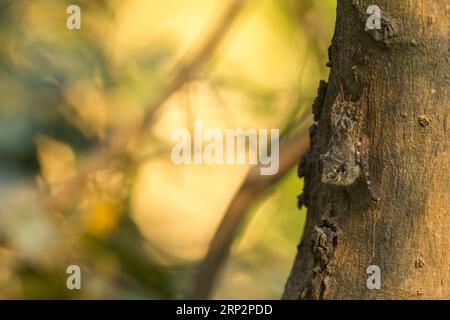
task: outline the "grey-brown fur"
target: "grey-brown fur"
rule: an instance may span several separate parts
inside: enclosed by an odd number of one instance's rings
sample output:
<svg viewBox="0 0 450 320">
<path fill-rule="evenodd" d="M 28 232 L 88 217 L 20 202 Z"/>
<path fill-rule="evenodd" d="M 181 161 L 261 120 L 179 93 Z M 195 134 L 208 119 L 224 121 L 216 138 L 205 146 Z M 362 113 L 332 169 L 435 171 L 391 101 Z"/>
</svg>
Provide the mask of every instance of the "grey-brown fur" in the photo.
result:
<svg viewBox="0 0 450 320">
<path fill-rule="evenodd" d="M 320 156 L 323 168 L 321 181 L 326 184 L 341 186 L 348 186 L 353 185 L 362 174 L 369 189 L 372 199 L 379 200 L 377 193 L 373 188 L 368 163 L 367 151 L 368 145 L 368 141 L 363 131 L 364 121 L 364 117 L 366 113 L 366 92 L 365 90 L 358 101 L 354 101 L 346 100 L 344 94 L 342 87 L 341 87 L 332 107 L 331 122 L 331 137 L 328 146 L 327 151 Z"/>
</svg>

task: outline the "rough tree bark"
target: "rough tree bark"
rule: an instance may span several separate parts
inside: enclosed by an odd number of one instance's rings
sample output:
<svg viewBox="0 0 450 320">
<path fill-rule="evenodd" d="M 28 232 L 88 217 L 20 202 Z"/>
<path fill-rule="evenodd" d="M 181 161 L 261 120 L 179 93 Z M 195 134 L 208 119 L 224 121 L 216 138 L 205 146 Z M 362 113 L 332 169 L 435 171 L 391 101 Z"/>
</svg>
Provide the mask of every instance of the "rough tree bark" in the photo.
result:
<svg viewBox="0 0 450 320">
<path fill-rule="evenodd" d="M 449 33 L 450 4 L 448 0 L 338 0 L 335 34 L 329 51 L 331 72 L 328 83 L 322 81 L 313 110 L 316 122 L 311 129 L 311 147 L 302 158 L 298 173 L 305 178 L 305 188 L 298 202 L 308 207 L 308 218 L 295 261 L 285 289 L 283 299 L 450 299 L 450 293 L 450 103 Z M 380 200 L 374 202 L 362 177 L 349 186 L 335 186 L 322 183 L 323 159 L 332 141 L 333 129 L 331 122 L 337 109 L 333 106 L 341 86 L 346 100 L 363 101 L 368 109 L 355 121 L 364 121 L 363 130 L 369 139 L 368 163 L 372 176 L 372 187 L 379 192 Z M 378 5 L 382 11 L 381 30 L 365 30 L 366 10 L 371 5 Z M 365 272 L 371 264 L 381 268 L 381 289 L 369 290 L 366 285 L 369 275 Z"/>
</svg>

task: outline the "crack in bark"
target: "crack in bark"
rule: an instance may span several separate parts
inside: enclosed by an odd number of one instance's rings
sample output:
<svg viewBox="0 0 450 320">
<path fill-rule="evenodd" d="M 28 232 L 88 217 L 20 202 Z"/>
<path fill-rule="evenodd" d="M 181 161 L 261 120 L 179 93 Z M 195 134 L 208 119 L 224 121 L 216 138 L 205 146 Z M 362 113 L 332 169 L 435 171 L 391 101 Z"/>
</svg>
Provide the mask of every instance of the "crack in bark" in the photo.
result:
<svg viewBox="0 0 450 320">
<path fill-rule="evenodd" d="M 331 264 L 338 241 L 338 230 L 336 222 L 331 218 L 327 216 L 322 219 L 319 225 L 314 227 L 313 239 L 311 245 L 311 249 L 313 256 L 313 260 L 314 266 L 312 272 L 313 272 L 311 284 L 311 290 L 310 294 L 312 299 L 324 299 L 331 281 L 332 273 L 333 275 Z"/>
</svg>

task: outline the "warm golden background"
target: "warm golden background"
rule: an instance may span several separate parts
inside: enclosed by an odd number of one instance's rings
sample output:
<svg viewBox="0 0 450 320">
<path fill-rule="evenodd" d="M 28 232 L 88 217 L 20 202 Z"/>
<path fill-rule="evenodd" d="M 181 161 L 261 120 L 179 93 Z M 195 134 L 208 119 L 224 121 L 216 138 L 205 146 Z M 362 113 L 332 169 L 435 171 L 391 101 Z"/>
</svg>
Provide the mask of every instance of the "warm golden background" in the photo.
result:
<svg viewBox="0 0 450 320">
<path fill-rule="evenodd" d="M 233 19 L 219 26 L 218 41 L 211 42 L 180 85 L 171 90 L 172 78 L 202 50 L 233 1 L 217 0 L 135 0 L 119 1 L 1 0 L 0 9 L 0 298 L 97 298 L 128 299 L 185 298 L 192 288 L 194 276 L 221 219 L 248 172 L 249 166 L 174 166 L 170 160 L 170 133 L 177 128 L 192 128 L 194 120 L 202 120 L 205 126 L 220 128 L 282 128 L 284 138 L 302 132 L 310 124 L 310 109 L 320 79 L 327 78 L 326 57 L 334 20 L 336 0 L 255 0 L 246 2 Z M 294 165 L 290 173 L 254 200 L 212 295 L 219 299 L 280 299 L 294 256 L 306 213 L 296 208 L 296 198 L 302 189 Z M 137 141 L 128 146 L 126 160 L 112 155 L 95 160 L 96 154 L 152 111 L 148 108 L 157 110 Z M 66 287 L 66 267 L 73 263 L 82 267 L 82 291 L 69 291 Z M 82 30 L 66 30 L 66 9 L 69 4 L 79 4 L 82 10 Z M 91 171 L 91 162 L 101 164 Z"/>
</svg>

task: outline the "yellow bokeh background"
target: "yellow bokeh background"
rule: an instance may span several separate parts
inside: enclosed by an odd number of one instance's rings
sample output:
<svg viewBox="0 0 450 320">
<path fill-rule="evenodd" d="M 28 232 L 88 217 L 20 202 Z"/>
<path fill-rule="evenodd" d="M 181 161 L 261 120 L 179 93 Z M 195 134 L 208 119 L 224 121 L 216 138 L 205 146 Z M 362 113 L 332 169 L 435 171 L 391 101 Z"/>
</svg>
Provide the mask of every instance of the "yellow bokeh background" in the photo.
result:
<svg viewBox="0 0 450 320">
<path fill-rule="evenodd" d="M 14 155 L 28 147 L 36 157 L 36 167 L 25 174 L 18 167 L 16 177 L 0 182 L 0 196 L 7 204 L 0 212 L 0 298 L 20 297 L 103 298 L 182 298 L 190 289 L 195 273 L 226 210 L 249 172 L 249 165 L 196 165 L 176 166 L 170 160 L 171 132 L 179 127 L 192 130 L 195 119 L 210 128 L 283 128 L 293 114 L 304 120 L 303 125 L 311 124 L 310 109 L 320 79 L 327 77 L 326 52 L 331 36 L 336 5 L 334 0 L 255 0 L 247 2 L 216 49 L 210 53 L 191 79 L 160 105 L 154 122 L 130 151 L 132 162 L 124 164 L 113 159 L 89 175 L 86 183 L 76 186 L 72 194 L 77 196 L 74 206 L 55 211 L 46 201 L 39 200 L 48 193 L 55 197 L 67 181 L 83 174 L 82 168 L 91 159 L 93 152 L 109 139 L 142 119 L 150 103 L 164 92 L 173 72 L 188 54 L 200 46 L 229 1 L 187 0 L 71 1 L 80 5 L 82 12 L 82 29 L 69 31 L 65 27 L 67 2 L 53 0 L 41 0 L 10 6 L 4 19 L 21 22 L 14 26 L 8 21 L 0 25 L 4 56 L 0 57 L 6 66 L 0 75 L 0 92 L 6 102 L 0 103 L 0 112 L 7 121 L 0 122 L 0 133 L 7 130 L 12 137 L 0 141 L 0 147 Z M 296 208 L 296 198 L 303 188 L 294 166 L 285 177 L 256 199 L 247 213 L 244 226 L 235 242 L 212 297 L 227 299 L 276 299 L 281 296 L 302 230 L 306 212 Z M 66 292 L 64 265 L 80 264 L 87 274 L 86 289 L 79 293 Z M 7 142 L 14 140 L 18 143 L 30 140 L 17 150 Z M 18 195 L 23 193 L 32 200 L 22 202 Z M 34 245 L 25 240 L 29 237 L 39 239 Z M 57 265 L 50 266 L 47 260 L 59 261 Z M 150 264 L 147 272 L 141 259 Z M 28 234 L 20 232 L 27 223 Z M 14 123 L 15 129 L 6 128 Z"/>
</svg>

